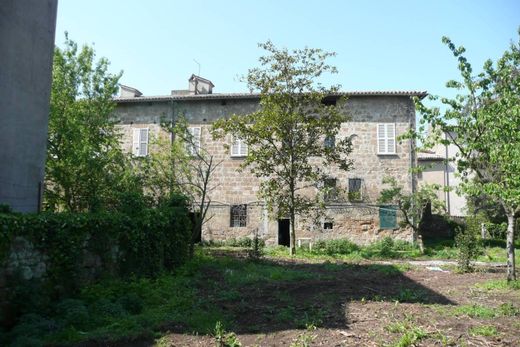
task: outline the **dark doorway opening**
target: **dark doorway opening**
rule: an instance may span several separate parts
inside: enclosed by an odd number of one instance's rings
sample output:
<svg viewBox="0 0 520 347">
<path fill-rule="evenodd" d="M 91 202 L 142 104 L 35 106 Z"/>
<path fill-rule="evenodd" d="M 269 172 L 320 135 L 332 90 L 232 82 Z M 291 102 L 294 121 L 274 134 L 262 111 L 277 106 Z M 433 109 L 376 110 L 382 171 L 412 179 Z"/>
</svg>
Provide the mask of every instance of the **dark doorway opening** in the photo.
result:
<svg viewBox="0 0 520 347">
<path fill-rule="evenodd" d="M 278 222 L 278 245 L 281 245 L 289 247 L 290 245 L 290 220 L 288 219 L 279 219 Z"/>
<path fill-rule="evenodd" d="M 200 243 L 201 241 L 201 226 L 200 226 L 194 231 L 195 233 L 196 234 L 191 236 L 193 237 L 194 236 L 194 243 Z M 193 227 L 195 226 L 196 222 L 196 217 L 200 217 L 200 213 L 189 212 L 189 217 Z"/>
</svg>

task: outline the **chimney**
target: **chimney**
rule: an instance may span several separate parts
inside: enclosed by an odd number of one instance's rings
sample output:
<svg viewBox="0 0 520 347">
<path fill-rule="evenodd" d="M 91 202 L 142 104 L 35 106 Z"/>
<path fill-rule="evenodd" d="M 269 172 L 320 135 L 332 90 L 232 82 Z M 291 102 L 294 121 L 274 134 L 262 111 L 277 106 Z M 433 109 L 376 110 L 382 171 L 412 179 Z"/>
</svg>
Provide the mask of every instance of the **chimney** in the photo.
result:
<svg viewBox="0 0 520 347">
<path fill-rule="evenodd" d="M 192 74 L 189 80 L 189 94 L 193 95 L 202 94 L 212 94 L 212 89 L 215 85 L 209 80 L 196 75 Z"/>
<path fill-rule="evenodd" d="M 142 93 L 138 90 L 134 88 L 120 84 L 120 97 L 123 98 L 131 98 L 138 97 L 142 96 Z"/>
</svg>

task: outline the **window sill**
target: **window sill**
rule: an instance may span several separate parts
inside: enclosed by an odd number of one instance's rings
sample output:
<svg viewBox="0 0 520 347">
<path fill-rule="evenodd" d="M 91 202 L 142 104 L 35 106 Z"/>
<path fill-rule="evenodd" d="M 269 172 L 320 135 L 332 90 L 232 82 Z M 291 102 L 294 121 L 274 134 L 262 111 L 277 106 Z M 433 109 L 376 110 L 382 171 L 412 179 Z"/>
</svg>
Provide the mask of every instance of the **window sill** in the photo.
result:
<svg viewBox="0 0 520 347">
<path fill-rule="evenodd" d="M 395 152 L 393 153 L 377 153 L 378 156 L 397 156 L 397 153 Z"/>
</svg>

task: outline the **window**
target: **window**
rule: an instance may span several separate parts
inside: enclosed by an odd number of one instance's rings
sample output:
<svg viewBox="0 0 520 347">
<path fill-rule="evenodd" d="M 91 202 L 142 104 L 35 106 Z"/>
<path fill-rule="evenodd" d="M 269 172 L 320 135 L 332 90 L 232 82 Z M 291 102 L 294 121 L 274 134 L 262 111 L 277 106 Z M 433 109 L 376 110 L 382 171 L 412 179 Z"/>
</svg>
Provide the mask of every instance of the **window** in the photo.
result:
<svg viewBox="0 0 520 347">
<path fill-rule="evenodd" d="M 377 125 L 377 154 L 396 154 L 396 144 L 395 123 L 382 123 Z"/>
<path fill-rule="evenodd" d="M 231 151 L 231 156 L 234 157 L 243 157 L 247 156 L 248 150 L 248 149 L 247 145 L 245 141 L 237 137 L 233 137 L 233 139 Z"/>
<path fill-rule="evenodd" d="M 323 227 L 323 229 L 331 229 L 329 230 L 333 229 L 333 223 L 331 222 L 324 222 Z"/>
<path fill-rule="evenodd" d="M 362 199 L 361 189 L 362 185 L 362 179 L 358 178 L 349 178 L 348 183 L 348 195 L 349 201 L 361 201 Z"/>
<path fill-rule="evenodd" d="M 134 156 L 143 157 L 148 155 L 148 148 L 149 128 L 133 128 L 133 143 L 132 152 Z"/>
<path fill-rule="evenodd" d="M 333 136 L 326 136 L 324 140 L 324 147 L 327 148 L 334 148 L 335 146 L 335 137 Z"/>
<path fill-rule="evenodd" d="M 397 214 L 395 206 L 380 206 L 379 211 L 380 225 L 380 229 L 393 229 L 397 228 Z"/>
<path fill-rule="evenodd" d="M 230 211 L 230 226 L 233 227 L 246 227 L 247 221 L 247 207 L 246 203 L 241 205 L 232 205 Z"/>
<path fill-rule="evenodd" d="M 324 200 L 327 201 L 333 201 L 337 199 L 337 180 L 334 178 L 326 178 L 323 183 L 325 192 L 324 195 Z"/>
<path fill-rule="evenodd" d="M 186 142 L 186 152 L 190 155 L 194 156 L 193 155 L 197 154 L 200 148 L 201 140 L 200 141 L 201 133 L 201 128 L 199 127 L 190 127 L 186 130 L 188 130 Z"/>
<path fill-rule="evenodd" d="M 326 97 L 321 100 L 321 103 L 326 106 L 336 106 L 337 102 L 336 98 L 334 97 Z"/>
</svg>

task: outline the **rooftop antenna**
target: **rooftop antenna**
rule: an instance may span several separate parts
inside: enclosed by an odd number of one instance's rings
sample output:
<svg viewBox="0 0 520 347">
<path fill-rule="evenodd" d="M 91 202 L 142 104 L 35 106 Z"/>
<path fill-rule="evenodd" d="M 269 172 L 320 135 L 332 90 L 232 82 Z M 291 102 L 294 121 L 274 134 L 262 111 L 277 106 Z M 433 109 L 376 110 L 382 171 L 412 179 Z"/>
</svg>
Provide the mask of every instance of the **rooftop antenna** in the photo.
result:
<svg viewBox="0 0 520 347">
<path fill-rule="evenodd" d="M 197 76 L 200 76 L 200 73 L 201 65 L 197 60 L 193 59 L 193 60 L 198 66 L 198 72 Z"/>
</svg>

